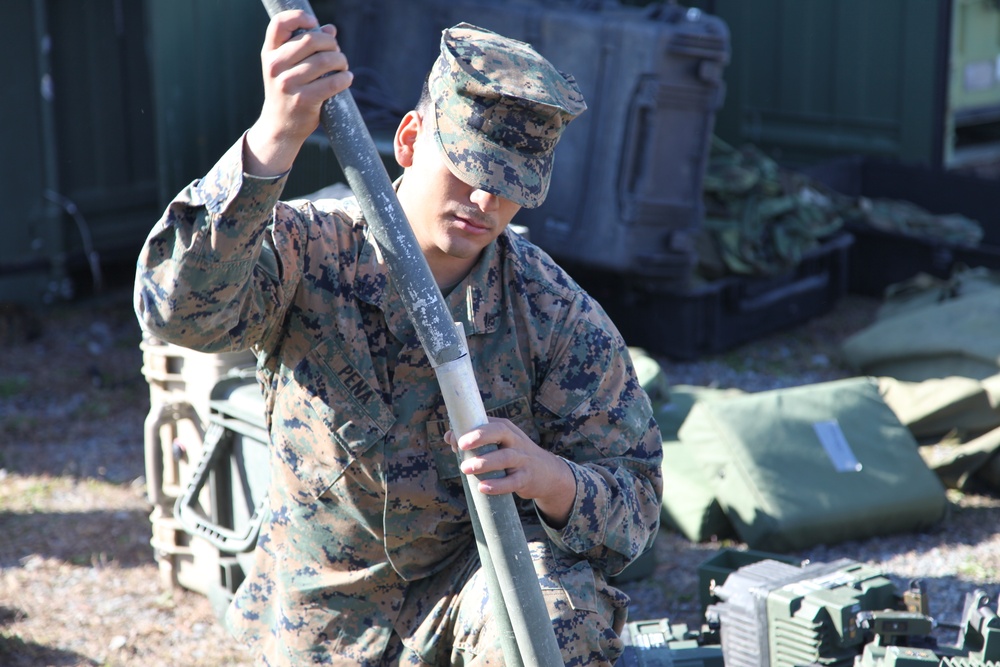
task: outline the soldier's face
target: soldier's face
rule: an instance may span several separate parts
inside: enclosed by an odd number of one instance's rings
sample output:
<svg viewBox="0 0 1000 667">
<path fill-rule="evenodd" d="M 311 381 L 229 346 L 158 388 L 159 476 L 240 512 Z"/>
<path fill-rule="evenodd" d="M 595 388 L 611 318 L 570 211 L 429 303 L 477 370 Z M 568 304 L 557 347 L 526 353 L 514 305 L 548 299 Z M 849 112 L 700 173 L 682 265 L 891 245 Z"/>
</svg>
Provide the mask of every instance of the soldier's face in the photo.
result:
<svg viewBox="0 0 1000 667">
<path fill-rule="evenodd" d="M 485 247 L 501 233 L 520 209 L 519 205 L 507 199 L 486 192 L 457 178 L 450 170 L 432 132 L 432 127 L 412 111 L 403 121 L 397 134 L 397 159 L 406 171 L 399 189 L 400 199 L 416 237 L 430 264 L 438 257 L 467 262 L 470 268 Z"/>
</svg>

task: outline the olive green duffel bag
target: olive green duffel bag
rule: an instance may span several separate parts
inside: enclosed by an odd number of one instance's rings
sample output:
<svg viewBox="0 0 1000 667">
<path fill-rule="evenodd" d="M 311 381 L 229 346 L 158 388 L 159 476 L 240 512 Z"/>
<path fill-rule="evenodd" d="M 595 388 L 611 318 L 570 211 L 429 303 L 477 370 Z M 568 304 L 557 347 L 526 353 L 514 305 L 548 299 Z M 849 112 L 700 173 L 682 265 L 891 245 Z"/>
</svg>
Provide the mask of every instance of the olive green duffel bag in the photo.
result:
<svg viewBox="0 0 1000 667">
<path fill-rule="evenodd" d="M 738 390 L 679 385 L 670 388 L 669 401 L 654 403 L 655 413 L 663 438 L 663 492 L 661 516 L 662 525 L 683 535 L 688 539 L 695 542 L 734 537 L 734 531 L 714 492 L 700 463 L 692 453 L 679 439 L 678 432 L 689 415 L 692 408 L 700 400 L 735 396 L 743 393 Z"/>
<path fill-rule="evenodd" d="M 715 496 L 740 539 L 754 549 L 781 551 L 930 527 L 944 516 L 947 506 L 944 487 L 919 454 L 914 437 L 882 399 L 874 378 L 860 377 L 797 387 L 718 398 L 705 398 L 695 403 L 678 433 L 684 448 L 699 464 Z"/>
</svg>

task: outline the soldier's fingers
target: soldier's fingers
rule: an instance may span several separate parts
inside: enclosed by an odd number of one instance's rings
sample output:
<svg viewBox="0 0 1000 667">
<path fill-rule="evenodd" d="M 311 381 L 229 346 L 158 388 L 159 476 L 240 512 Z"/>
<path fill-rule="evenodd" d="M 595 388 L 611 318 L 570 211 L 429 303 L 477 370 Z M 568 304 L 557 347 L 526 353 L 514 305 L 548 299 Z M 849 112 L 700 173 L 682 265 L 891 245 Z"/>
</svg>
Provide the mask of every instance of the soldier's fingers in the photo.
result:
<svg viewBox="0 0 1000 667">
<path fill-rule="evenodd" d="M 465 451 L 473 450 L 491 442 L 486 425 L 469 430 L 457 438 L 457 446 L 460 450 Z"/>
<path fill-rule="evenodd" d="M 307 31 L 312 30 L 318 26 L 318 22 L 315 16 L 301 10 L 288 10 L 276 14 L 269 23 L 265 33 L 264 43 L 263 47 L 265 51 L 277 49 L 288 41 L 298 31 Z"/>
<path fill-rule="evenodd" d="M 527 440 L 527 436 L 508 419 L 490 417 L 487 423 L 470 430 L 459 439 L 459 447 L 464 450 L 473 449 L 484 444 L 495 443 L 501 446 L 517 446 L 518 440 Z"/>
<path fill-rule="evenodd" d="M 444 436 L 445 442 L 451 447 L 453 452 L 457 453 L 460 451 L 458 446 L 457 439 L 455 433 L 451 430 L 447 430 Z"/>
<path fill-rule="evenodd" d="M 308 63 L 315 67 L 325 67 L 330 70 L 337 69 L 346 69 L 347 65 L 346 57 L 341 51 L 335 36 L 318 31 L 309 31 L 295 37 L 281 45 L 264 57 L 279 69 L 287 69 L 304 63 Z"/>
<path fill-rule="evenodd" d="M 462 461 L 459 468 L 467 474 L 480 474 L 519 467 L 523 458 L 517 450 L 510 448 L 496 448 L 488 446 L 476 451 L 470 457 Z"/>
<path fill-rule="evenodd" d="M 500 495 L 510 493 L 516 493 L 520 488 L 520 482 L 513 474 L 508 474 L 493 478 L 478 480 L 477 487 L 480 492 L 487 495 Z"/>
<path fill-rule="evenodd" d="M 353 79 L 353 74 L 347 70 L 347 61 L 345 56 L 338 52 L 323 52 L 316 54 L 280 73 L 275 73 L 275 77 L 281 81 L 284 88 L 289 91 L 295 90 L 315 84 L 316 92 L 322 93 L 325 89 L 336 88 L 333 92 L 346 87 Z M 323 99 L 331 95 L 326 93 Z"/>
</svg>

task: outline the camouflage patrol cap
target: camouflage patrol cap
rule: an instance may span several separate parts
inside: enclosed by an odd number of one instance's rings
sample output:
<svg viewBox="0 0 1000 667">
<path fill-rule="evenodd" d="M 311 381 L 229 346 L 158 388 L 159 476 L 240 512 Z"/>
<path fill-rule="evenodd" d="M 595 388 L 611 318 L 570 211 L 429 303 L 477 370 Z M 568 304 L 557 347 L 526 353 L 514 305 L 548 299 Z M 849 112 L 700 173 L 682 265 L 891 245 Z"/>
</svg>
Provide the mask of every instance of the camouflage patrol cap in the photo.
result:
<svg viewBox="0 0 1000 667">
<path fill-rule="evenodd" d="M 549 185 L 555 145 L 567 124 L 587 107 L 573 77 L 562 73 L 527 44 L 466 23 L 461 23 L 442 32 L 441 51 L 428 78 L 428 89 L 435 111 L 435 135 L 450 169 L 460 180 L 529 208 L 537 207 L 544 201 Z"/>
</svg>

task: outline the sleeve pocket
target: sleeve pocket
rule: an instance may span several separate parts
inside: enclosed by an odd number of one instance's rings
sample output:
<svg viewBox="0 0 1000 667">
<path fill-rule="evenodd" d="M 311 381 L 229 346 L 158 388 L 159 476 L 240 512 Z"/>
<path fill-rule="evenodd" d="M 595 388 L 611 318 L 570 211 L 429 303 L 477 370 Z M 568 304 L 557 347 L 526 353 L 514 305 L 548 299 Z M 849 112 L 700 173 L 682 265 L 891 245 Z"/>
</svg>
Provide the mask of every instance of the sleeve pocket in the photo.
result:
<svg viewBox="0 0 1000 667">
<path fill-rule="evenodd" d="M 595 576 L 592 565 L 587 560 L 564 557 L 555 558 L 547 546 L 540 550 L 536 542 L 532 555 L 539 578 L 539 583 L 543 593 L 556 599 L 565 598 L 574 611 L 598 611 L 598 599 Z"/>
<path fill-rule="evenodd" d="M 538 401 L 545 407 L 557 415 L 564 418 L 572 414 L 586 401 L 591 398 L 611 364 L 614 342 L 609 334 L 586 320 L 579 320 L 575 326 L 569 345 L 553 363 L 551 369 L 540 388 Z"/>
</svg>

